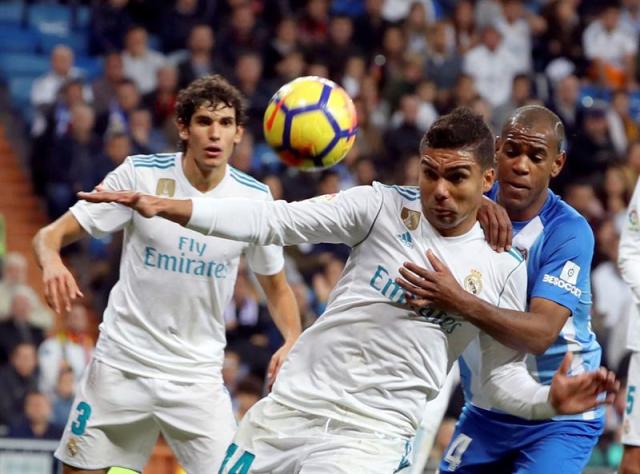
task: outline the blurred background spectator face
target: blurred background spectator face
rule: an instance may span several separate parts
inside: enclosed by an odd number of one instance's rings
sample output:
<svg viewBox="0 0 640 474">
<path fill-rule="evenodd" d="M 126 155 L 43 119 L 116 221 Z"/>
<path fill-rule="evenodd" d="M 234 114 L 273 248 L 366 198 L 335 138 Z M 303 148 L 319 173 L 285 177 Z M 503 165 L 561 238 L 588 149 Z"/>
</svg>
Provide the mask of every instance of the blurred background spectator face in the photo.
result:
<svg viewBox="0 0 640 474">
<path fill-rule="evenodd" d="M 73 397 L 75 392 L 75 379 L 73 371 L 68 368 L 60 371 L 60 373 L 56 387 L 56 394 L 59 398 L 64 399 L 69 399 Z"/>
<path fill-rule="evenodd" d="M 116 99 L 121 109 L 126 112 L 130 112 L 139 106 L 140 102 L 140 94 L 137 87 L 133 81 L 127 79 L 122 81 L 118 86 L 116 92 Z"/>
<path fill-rule="evenodd" d="M 30 423 L 31 424 L 40 425 L 48 423 L 51 416 L 52 410 L 51 404 L 48 398 L 43 394 L 39 392 L 31 392 L 26 395 L 24 408 L 25 414 Z"/>
<path fill-rule="evenodd" d="M 170 65 L 166 65 L 159 68 L 157 72 L 157 89 L 162 92 L 174 92 L 177 90 L 178 82 L 178 74 L 176 68 Z"/>
<path fill-rule="evenodd" d="M 127 33 L 125 39 L 125 49 L 131 56 L 136 57 L 142 56 L 146 53 L 147 49 L 147 43 L 148 37 L 147 33 L 145 29 L 141 27 L 132 27 Z"/>
<path fill-rule="evenodd" d="M 488 25 L 483 28 L 482 33 L 482 41 L 485 47 L 491 51 L 495 51 L 500 46 L 502 39 L 500 34 L 496 28 L 492 25 Z"/>
<path fill-rule="evenodd" d="M 51 66 L 54 73 L 60 76 L 66 77 L 69 73 L 73 65 L 74 60 L 74 56 L 73 52 L 69 47 L 60 45 L 54 48 L 51 54 Z"/>
<path fill-rule="evenodd" d="M 222 371 L 222 375 L 225 386 L 226 385 L 230 392 L 234 392 L 236 387 L 239 376 L 241 372 L 241 360 L 239 354 L 229 349 L 225 349 Z"/>
<path fill-rule="evenodd" d="M 634 142 L 629 145 L 627 153 L 626 161 L 629 166 L 636 176 L 640 174 L 640 142 Z"/>
<path fill-rule="evenodd" d="M 26 283 L 27 273 L 27 260 L 22 254 L 15 252 L 11 252 L 6 255 L 4 266 L 2 273 L 2 283 L 12 287 Z"/>
<path fill-rule="evenodd" d="M 24 292 L 19 289 L 14 293 L 10 309 L 13 319 L 19 322 L 28 323 L 30 322 L 30 317 L 32 309 L 32 305 L 30 295 Z"/>
<path fill-rule="evenodd" d="M 256 53 L 249 52 L 240 55 L 236 63 L 235 72 L 236 77 L 239 83 L 249 85 L 256 87 L 261 79 L 263 67 L 261 57 Z"/>
<path fill-rule="evenodd" d="M 19 343 L 12 352 L 10 358 L 10 362 L 17 374 L 26 379 L 34 375 L 37 367 L 37 363 L 36 350 L 34 345 L 27 343 Z"/>
<path fill-rule="evenodd" d="M 214 46 L 214 37 L 213 30 L 207 25 L 196 25 L 191 31 L 188 42 L 190 51 L 197 54 L 211 54 Z"/>
<path fill-rule="evenodd" d="M 598 199 L 594 190 L 593 185 L 589 182 L 575 182 L 567 185 L 564 196 L 566 202 L 573 207 L 589 221 L 600 219 L 604 212 L 602 205 Z"/>
<path fill-rule="evenodd" d="M 350 18 L 345 16 L 337 16 L 331 19 L 329 30 L 329 40 L 336 46 L 343 46 L 345 47 L 349 45 L 351 41 L 353 33 L 353 24 Z"/>
<path fill-rule="evenodd" d="M 104 64 L 104 75 L 109 82 L 114 84 L 124 79 L 124 73 L 122 57 L 119 53 L 114 52 L 109 54 L 105 57 Z"/>
<path fill-rule="evenodd" d="M 76 103 L 71 109 L 71 130 L 74 136 L 79 137 L 86 137 L 90 135 L 95 124 L 95 113 L 91 107 L 83 103 Z"/>
<path fill-rule="evenodd" d="M 84 305 L 78 304 L 74 304 L 66 315 L 65 320 L 66 329 L 71 333 L 76 334 L 83 334 L 87 332 L 89 328 L 89 319 L 87 310 Z"/>
<path fill-rule="evenodd" d="M 129 138 L 125 133 L 119 132 L 115 132 L 107 135 L 105 149 L 107 155 L 114 165 L 116 166 L 122 163 L 131 152 L 131 142 Z"/>
</svg>

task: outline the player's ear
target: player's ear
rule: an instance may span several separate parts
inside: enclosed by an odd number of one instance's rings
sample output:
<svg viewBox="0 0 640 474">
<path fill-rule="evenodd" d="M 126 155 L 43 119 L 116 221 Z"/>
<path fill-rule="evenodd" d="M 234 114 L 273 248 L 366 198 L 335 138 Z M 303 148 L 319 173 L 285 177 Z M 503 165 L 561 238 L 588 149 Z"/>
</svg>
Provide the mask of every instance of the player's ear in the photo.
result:
<svg viewBox="0 0 640 474">
<path fill-rule="evenodd" d="M 239 125 L 236 128 L 236 133 L 233 140 L 236 145 L 240 143 L 244 134 L 244 127 Z"/>
<path fill-rule="evenodd" d="M 563 150 L 563 152 L 557 154 L 554 158 L 552 164 L 551 173 L 551 177 L 554 178 L 558 176 L 563 168 L 566 161 L 566 154 Z"/>
<path fill-rule="evenodd" d="M 176 124 L 178 131 L 179 138 L 182 140 L 188 140 L 189 136 L 189 131 L 187 126 L 180 120 L 176 120 Z"/>
<path fill-rule="evenodd" d="M 490 191 L 494 183 L 495 179 L 495 167 L 489 167 L 483 170 L 482 182 L 482 189 L 483 193 Z"/>
</svg>

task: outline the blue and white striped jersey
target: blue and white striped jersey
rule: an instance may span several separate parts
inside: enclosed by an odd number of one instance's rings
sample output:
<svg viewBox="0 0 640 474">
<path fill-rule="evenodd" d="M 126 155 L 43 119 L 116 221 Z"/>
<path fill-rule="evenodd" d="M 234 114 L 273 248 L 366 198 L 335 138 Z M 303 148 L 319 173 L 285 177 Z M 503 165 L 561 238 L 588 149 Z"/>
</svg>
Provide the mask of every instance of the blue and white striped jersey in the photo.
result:
<svg viewBox="0 0 640 474">
<path fill-rule="evenodd" d="M 590 271 L 594 248 L 593 232 L 585 219 L 549 189 L 547 199 L 540 213 L 528 222 L 513 222 L 514 239 L 512 244 L 526 258 L 528 275 L 527 300 L 529 305 L 532 298 L 545 298 L 569 309 L 571 314 L 556 340 L 542 356 L 527 355 L 527 364 L 532 375 L 543 384 L 549 384 L 567 351 L 571 351 L 574 355 L 570 373 L 575 374 L 592 371 L 600 367 L 601 349 L 591 328 L 590 310 L 592 301 L 590 277 Z M 498 411 L 487 402 L 488 394 L 483 393 L 478 379 L 481 363 L 476 343 L 467 348 L 460 359 L 460 369 L 466 401 L 485 409 Z M 553 419 L 593 419 L 603 415 L 604 409 L 597 409 L 578 415 L 560 416 Z M 498 190 L 497 184 L 488 196 L 495 200 Z"/>
</svg>

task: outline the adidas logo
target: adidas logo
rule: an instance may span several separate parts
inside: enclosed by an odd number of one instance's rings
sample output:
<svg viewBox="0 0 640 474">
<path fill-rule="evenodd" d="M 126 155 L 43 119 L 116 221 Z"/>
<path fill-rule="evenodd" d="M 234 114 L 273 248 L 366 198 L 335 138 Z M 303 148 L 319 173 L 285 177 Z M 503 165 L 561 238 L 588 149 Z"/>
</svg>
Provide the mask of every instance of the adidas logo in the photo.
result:
<svg viewBox="0 0 640 474">
<path fill-rule="evenodd" d="M 403 245 L 409 248 L 413 248 L 413 240 L 411 234 L 407 231 L 396 236 L 400 241 Z"/>
</svg>

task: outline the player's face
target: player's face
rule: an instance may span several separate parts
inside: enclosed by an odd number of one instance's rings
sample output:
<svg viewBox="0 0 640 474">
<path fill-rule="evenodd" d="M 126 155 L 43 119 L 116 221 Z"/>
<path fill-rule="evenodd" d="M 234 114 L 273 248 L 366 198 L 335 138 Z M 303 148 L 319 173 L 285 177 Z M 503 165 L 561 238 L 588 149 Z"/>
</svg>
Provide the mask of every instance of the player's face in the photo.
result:
<svg viewBox="0 0 640 474">
<path fill-rule="evenodd" d="M 492 187 L 494 176 L 493 167 L 483 171 L 473 153 L 467 150 L 455 150 L 426 148 L 421 158 L 419 183 L 421 195 L 421 202 L 424 215 L 432 226 L 445 236 L 451 236 L 460 235 L 466 232 L 474 225 L 483 194 Z"/>
<path fill-rule="evenodd" d="M 497 142 L 497 176 L 500 183 L 499 201 L 506 209 L 512 220 L 528 220 L 534 217 L 540 211 L 546 199 L 550 178 L 558 175 L 561 170 L 565 160 L 565 153 L 558 153 L 558 143 L 555 135 L 548 125 L 525 125 L 515 122 L 507 128 Z"/>
<path fill-rule="evenodd" d="M 214 108 L 203 106 L 199 107 L 193 115 L 188 126 L 178 124 L 180 138 L 187 141 L 187 147 L 186 156 L 193 159 L 200 170 L 211 170 L 226 165 L 235 147 L 242 138 L 243 128 L 237 125 L 235 110 L 222 103 Z"/>
</svg>

